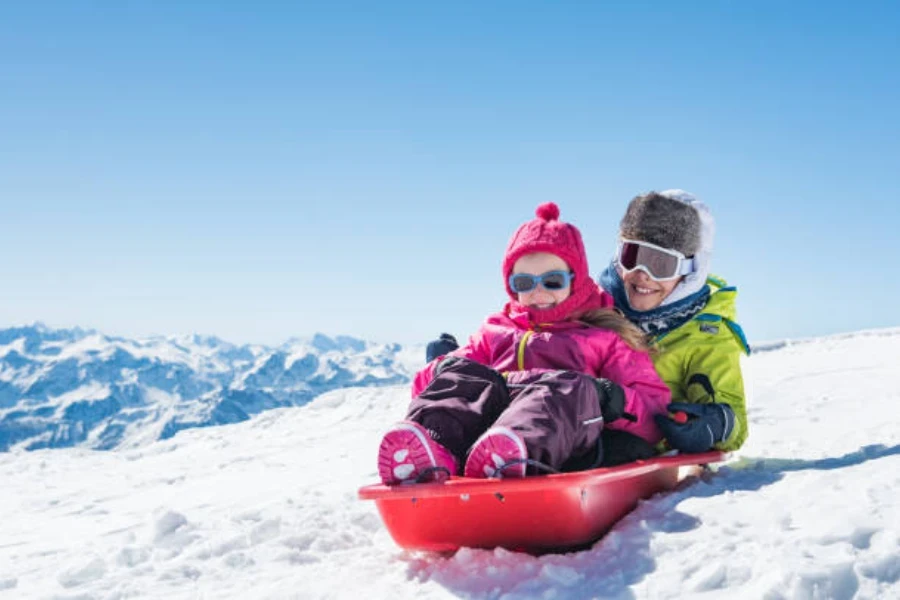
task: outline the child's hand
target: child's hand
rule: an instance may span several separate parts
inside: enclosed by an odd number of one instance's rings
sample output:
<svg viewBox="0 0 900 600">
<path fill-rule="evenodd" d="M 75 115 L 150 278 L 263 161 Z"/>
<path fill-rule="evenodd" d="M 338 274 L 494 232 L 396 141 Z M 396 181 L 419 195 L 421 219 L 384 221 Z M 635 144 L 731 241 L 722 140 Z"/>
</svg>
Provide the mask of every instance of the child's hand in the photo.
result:
<svg viewBox="0 0 900 600">
<path fill-rule="evenodd" d="M 446 333 L 442 333 L 439 338 L 428 343 L 426 350 L 426 361 L 430 362 L 436 358 L 447 354 L 459 348 L 458 342 L 453 335 Z"/>
<path fill-rule="evenodd" d="M 733 410 L 727 404 L 719 403 L 698 404 L 682 403 L 671 403 L 668 407 L 669 415 L 656 415 L 655 420 L 671 447 L 685 453 L 696 453 L 708 451 L 717 443 L 722 442 L 728 438 L 733 430 L 735 421 Z"/>
<path fill-rule="evenodd" d="M 634 421 L 634 416 L 625 412 L 625 394 L 621 386 L 608 379 L 602 378 L 598 378 L 593 381 L 598 393 L 601 412 L 604 422 L 608 423 L 623 418 Z"/>
</svg>

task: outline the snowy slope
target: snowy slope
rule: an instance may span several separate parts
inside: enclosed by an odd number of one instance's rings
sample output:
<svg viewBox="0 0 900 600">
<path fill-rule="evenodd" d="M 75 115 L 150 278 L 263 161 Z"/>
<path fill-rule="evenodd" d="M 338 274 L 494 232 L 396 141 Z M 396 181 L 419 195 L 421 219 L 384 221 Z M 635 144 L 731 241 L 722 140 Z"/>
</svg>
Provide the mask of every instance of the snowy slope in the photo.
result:
<svg viewBox="0 0 900 600">
<path fill-rule="evenodd" d="M 168 439 L 182 429 L 239 422 L 271 408 L 303 405 L 324 392 L 350 386 L 376 386 L 404 383 L 421 361 L 422 347 L 405 349 L 395 344 L 376 344 L 344 336 L 333 338 L 318 334 L 308 340 L 293 339 L 278 347 L 237 346 L 213 337 L 189 336 L 128 340 L 79 329 L 56 330 L 38 325 L 0 330 L 0 451 L 18 447 L 28 449 L 80 446 L 98 449 L 138 446 L 158 439 Z M 413 364 L 411 351 L 419 352 Z"/>
<path fill-rule="evenodd" d="M 580 553 L 535 557 L 503 551 L 463 550 L 449 556 L 401 552 L 386 533 L 372 503 L 356 500 L 357 487 L 375 481 L 375 452 L 381 431 L 402 415 L 408 399 L 406 386 L 339 390 L 325 394 L 305 406 L 270 410 L 245 423 L 179 432 L 173 439 L 105 453 L 79 449 L 16 451 L 0 455 L 0 524 L 0 598 L 583 598 L 900 598 L 900 399 L 896 370 L 900 362 L 900 330 L 792 342 L 753 356 L 746 363 L 746 376 L 752 392 L 751 437 L 740 457 L 705 480 L 645 502 L 591 549 Z"/>
</svg>

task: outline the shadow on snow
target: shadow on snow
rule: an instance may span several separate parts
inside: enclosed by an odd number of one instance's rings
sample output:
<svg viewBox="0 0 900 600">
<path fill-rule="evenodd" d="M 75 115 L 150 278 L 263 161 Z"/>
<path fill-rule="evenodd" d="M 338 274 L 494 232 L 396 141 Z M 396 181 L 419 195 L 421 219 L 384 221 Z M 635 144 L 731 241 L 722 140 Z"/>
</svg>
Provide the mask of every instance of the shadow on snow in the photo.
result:
<svg viewBox="0 0 900 600">
<path fill-rule="evenodd" d="M 700 527 L 702 523 L 698 517 L 677 511 L 677 505 L 688 498 L 709 497 L 728 491 L 755 491 L 779 481 L 788 473 L 812 470 L 832 470 L 855 466 L 866 462 L 900 454 L 900 445 L 872 444 L 838 457 L 816 459 L 742 458 L 702 477 L 705 485 L 693 485 L 697 480 L 692 478 L 674 491 L 662 494 L 642 503 L 590 549 L 566 554 L 535 556 L 510 552 L 502 549 L 492 550 L 463 549 L 453 555 L 403 552 L 398 559 L 407 564 L 408 578 L 422 582 L 433 581 L 457 596 L 467 598 L 538 597 L 548 593 L 629 600 L 636 597 L 630 586 L 637 584 L 656 569 L 656 564 L 650 550 L 651 540 L 655 533 L 683 533 Z"/>
</svg>

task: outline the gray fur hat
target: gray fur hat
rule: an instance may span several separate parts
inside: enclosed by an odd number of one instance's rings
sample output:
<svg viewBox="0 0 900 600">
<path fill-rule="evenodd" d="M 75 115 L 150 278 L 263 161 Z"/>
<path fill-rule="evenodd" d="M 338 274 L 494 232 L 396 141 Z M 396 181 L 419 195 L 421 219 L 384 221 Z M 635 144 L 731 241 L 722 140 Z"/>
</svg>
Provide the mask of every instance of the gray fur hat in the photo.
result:
<svg viewBox="0 0 900 600">
<path fill-rule="evenodd" d="M 669 249 L 676 250 L 689 257 L 694 255 L 701 249 L 701 221 L 700 216 L 694 207 L 680 200 L 655 192 L 649 192 L 632 199 L 620 224 L 620 233 L 623 238 L 644 241 Z"/>
</svg>

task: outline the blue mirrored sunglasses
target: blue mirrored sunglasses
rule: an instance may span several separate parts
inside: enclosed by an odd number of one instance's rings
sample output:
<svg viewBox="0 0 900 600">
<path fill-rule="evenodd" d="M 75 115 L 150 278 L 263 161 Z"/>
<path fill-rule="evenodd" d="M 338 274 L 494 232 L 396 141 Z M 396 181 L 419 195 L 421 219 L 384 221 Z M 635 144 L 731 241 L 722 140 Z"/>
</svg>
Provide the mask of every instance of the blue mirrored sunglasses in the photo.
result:
<svg viewBox="0 0 900 600">
<path fill-rule="evenodd" d="M 552 291 L 557 291 L 565 289 L 569 287 L 571 281 L 574 277 L 574 273 L 561 270 L 555 270 L 546 272 L 540 275 L 534 275 L 526 273 L 519 273 L 510 275 L 508 281 L 510 289 L 516 293 L 526 293 L 535 289 L 539 283 L 545 290 Z"/>
</svg>

